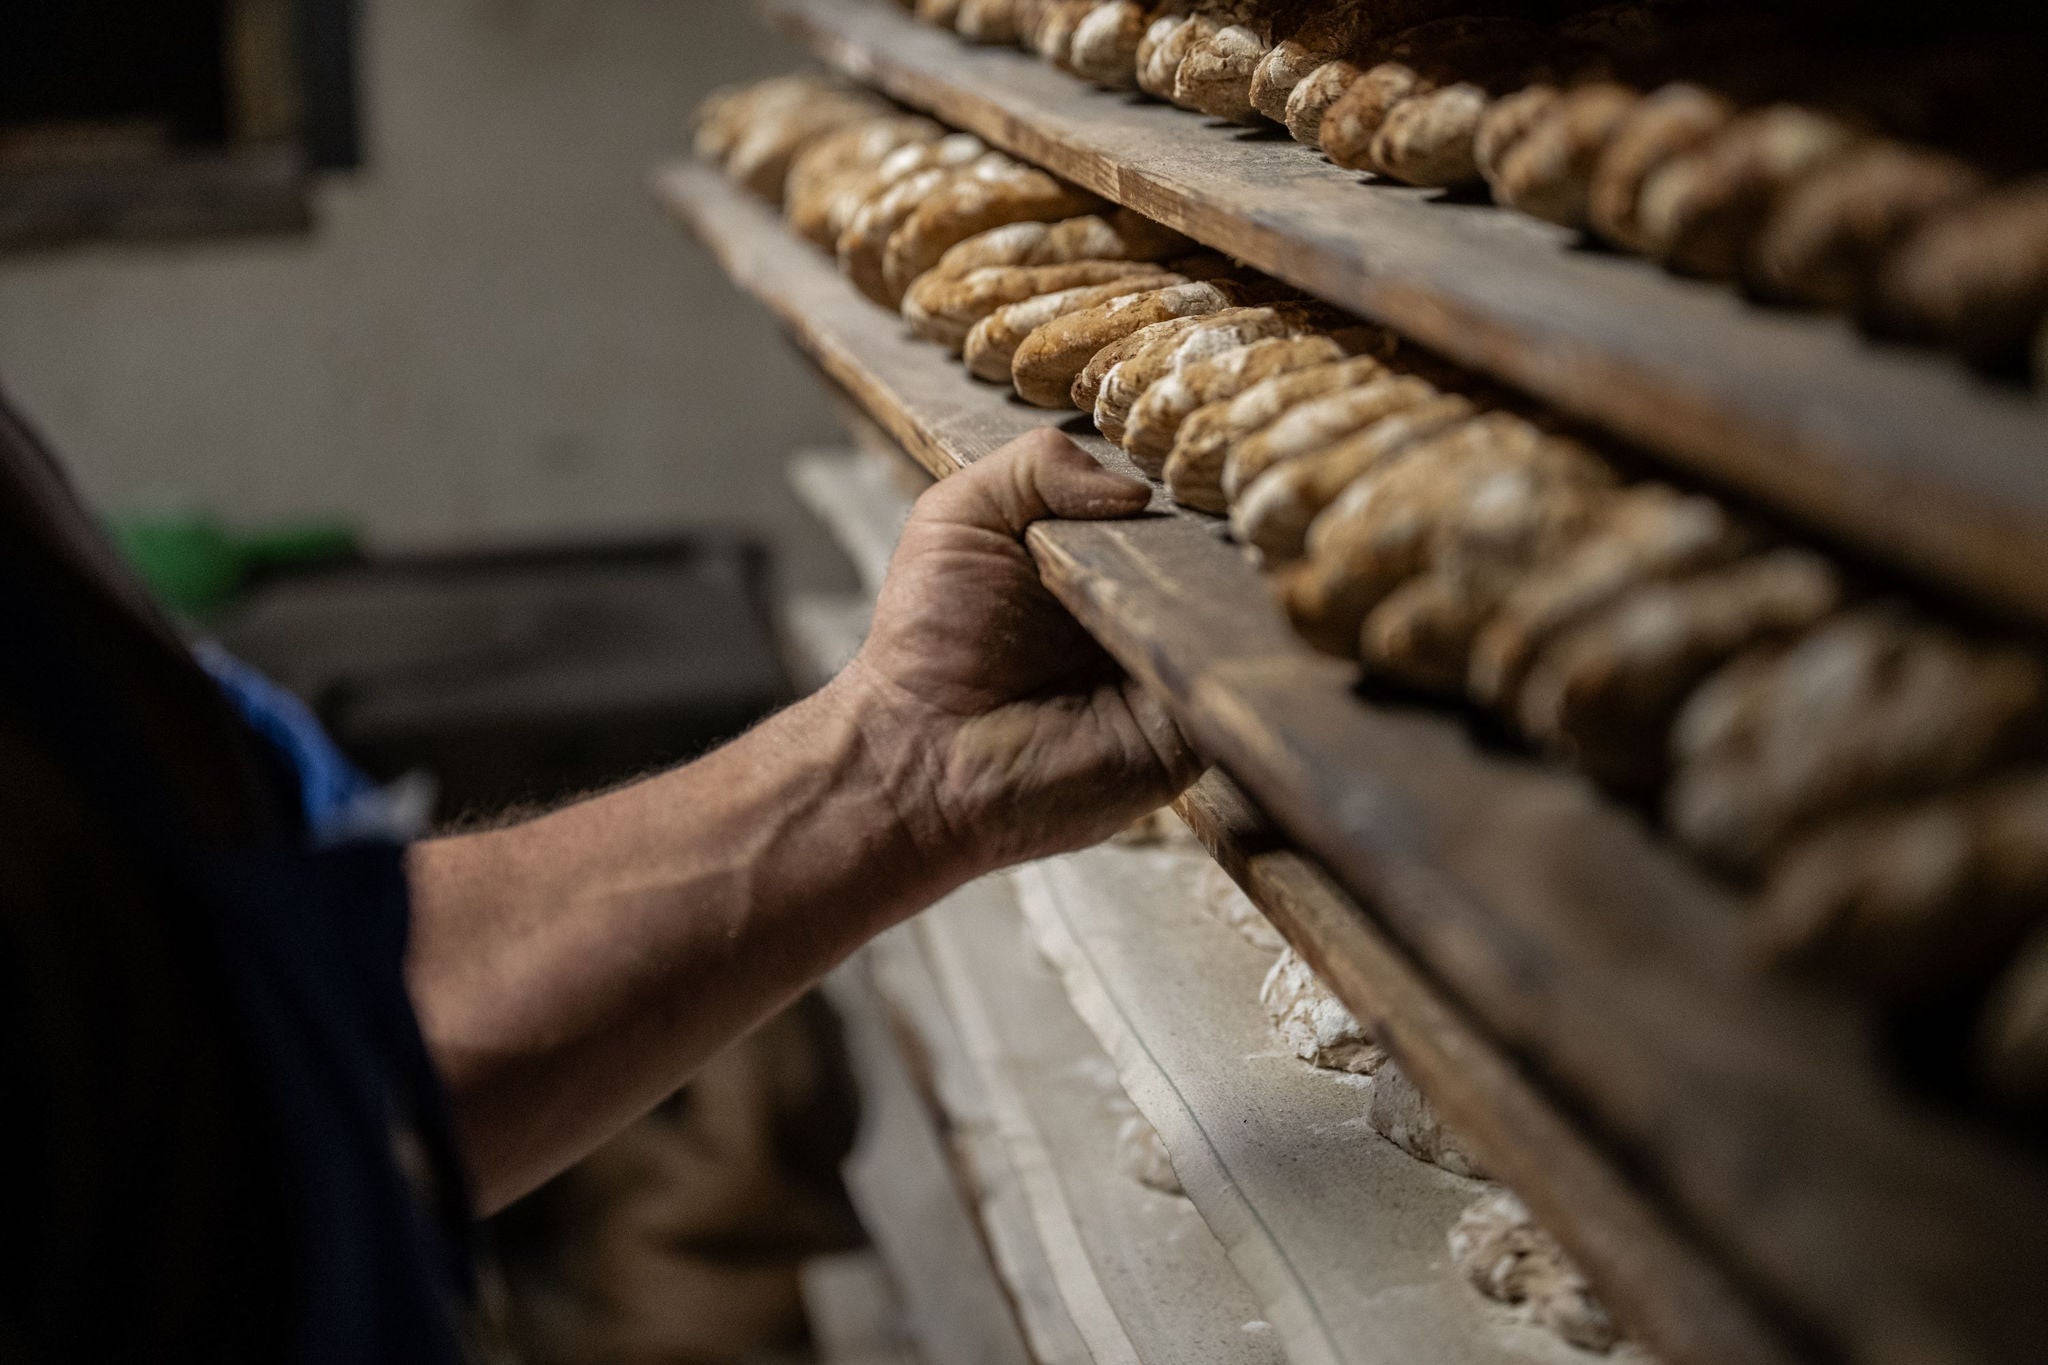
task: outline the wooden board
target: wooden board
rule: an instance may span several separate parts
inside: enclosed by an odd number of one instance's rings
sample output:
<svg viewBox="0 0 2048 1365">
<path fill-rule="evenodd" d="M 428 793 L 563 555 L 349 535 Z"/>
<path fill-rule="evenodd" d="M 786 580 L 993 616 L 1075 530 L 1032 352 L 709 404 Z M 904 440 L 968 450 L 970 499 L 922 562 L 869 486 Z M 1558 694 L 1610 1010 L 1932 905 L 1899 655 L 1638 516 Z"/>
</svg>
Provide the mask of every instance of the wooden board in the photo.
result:
<svg viewBox="0 0 2048 1365">
<path fill-rule="evenodd" d="M 1488 748 L 1442 711 L 1363 703 L 1352 691 L 1353 669 L 1304 647 L 1214 519 L 1177 511 L 1116 523 L 1039 525 L 1029 540 L 1052 587 L 1123 664 L 1172 703 L 1186 730 L 1303 849 L 1317 858 L 1405 951 L 1605 1150 L 1674 1236 L 1693 1240 L 1790 1330 L 1841 1359 L 1890 1362 L 1905 1341 L 1925 1360 L 2035 1361 L 2048 1324 L 2048 1182 L 2038 1157 L 1909 1095 L 1879 1065 L 1874 1022 L 1851 999 L 1751 971 L 1742 961 L 1736 899 L 1586 782 L 1546 764 Z M 841 281 L 825 258 L 778 229 L 772 212 L 700 169 L 663 172 L 659 192 L 746 288 L 779 314 L 818 364 L 924 466 L 941 475 L 1024 432 L 1062 419 L 974 382 Z M 1559 1232 L 1597 1274 L 1618 1248 L 1560 1227 Z M 1124 458 L 1096 437 L 1081 444 L 1119 468 Z"/>
<path fill-rule="evenodd" d="M 1293 1365 L 1585 1365 L 1585 1354 L 1480 1297 L 1448 1262 L 1446 1234 L 1486 1186 L 1419 1161 L 1375 1133 L 1365 1120 L 1371 1080 L 1313 1069 L 1280 1045 L 1258 994 L 1276 952 L 1256 947 L 1204 902 L 1203 875 L 1208 861 L 1198 849 L 1103 847 L 1018 869 L 1019 898 L 1040 945 L 1058 966 L 1075 1006 L 1115 1062 L 1127 1091 L 1160 1135 L 1186 1188 L 1261 1299 Z"/>
<path fill-rule="evenodd" d="M 2048 403 L 1972 376 L 1946 356 L 1872 345 L 1833 317 L 1762 308 L 1720 285 L 1680 280 L 1642 261 L 1584 248 L 1571 232 L 1482 203 L 1382 182 L 1340 169 L 1281 134 L 1258 134 L 1130 96 L 1101 92 L 1017 50 L 974 47 L 917 22 L 886 0 L 763 0 L 763 11 L 827 62 L 897 98 L 1307 290 L 1387 324 L 1446 355 L 1499 377 L 1853 545 L 2037 622 L 2048 622 Z"/>
<path fill-rule="evenodd" d="M 1118 1159 L 1118 1129 L 1130 1110 L 1113 1065 L 1064 997 L 1059 980 L 1031 946 L 1009 877 L 992 877 L 965 888 L 921 917 L 913 928 L 968 1062 L 972 1066 L 1064 1305 L 1096 1365 L 1285 1365 L 1285 1357 L 1261 1318 L 1256 1299 L 1188 1199 L 1145 1187 L 1125 1171 Z"/>
<path fill-rule="evenodd" d="M 994 1365 L 1049 1365 L 1050 1357 L 1029 1350 L 970 1210 L 973 1196 L 960 1188 L 957 1163 L 947 1135 L 932 1119 L 923 1091 L 928 1082 L 907 1065 L 894 1027 L 869 975 L 879 951 L 872 947 L 838 970 L 826 983 L 827 995 L 844 1024 L 847 1045 L 863 1094 L 862 1133 L 845 1167 L 846 1184 L 864 1223 L 903 1294 L 905 1325 L 928 1361 L 974 1360 Z"/>
</svg>

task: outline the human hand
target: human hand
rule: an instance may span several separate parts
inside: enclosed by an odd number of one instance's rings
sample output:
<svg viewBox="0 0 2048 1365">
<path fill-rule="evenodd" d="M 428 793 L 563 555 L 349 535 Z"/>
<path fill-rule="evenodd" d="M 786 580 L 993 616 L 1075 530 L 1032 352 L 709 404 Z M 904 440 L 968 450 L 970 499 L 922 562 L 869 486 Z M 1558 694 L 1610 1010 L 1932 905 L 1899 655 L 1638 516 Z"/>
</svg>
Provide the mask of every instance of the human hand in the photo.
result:
<svg viewBox="0 0 2048 1365">
<path fill-rule="evenodd" d="M 1164 708 L 1116 666 L 1044 587 L 1022 537 L 1030 523 L 1047 518 L 1104 519 L 1136 515 L 1150 500 L 1147 485 L 1105 470 L 1067 438 L 1048 428 L 1020 438 L 928 491 L 912 511 L 882 589 L 868 640 L 840 682 L 861 695 L 860 716 L 869 745 L 900 777 L 893 785 L 904 820 L 930 856 L 982 870 L 1090 845 L 1174 797 L 1202 768 Z"/>
</svg>

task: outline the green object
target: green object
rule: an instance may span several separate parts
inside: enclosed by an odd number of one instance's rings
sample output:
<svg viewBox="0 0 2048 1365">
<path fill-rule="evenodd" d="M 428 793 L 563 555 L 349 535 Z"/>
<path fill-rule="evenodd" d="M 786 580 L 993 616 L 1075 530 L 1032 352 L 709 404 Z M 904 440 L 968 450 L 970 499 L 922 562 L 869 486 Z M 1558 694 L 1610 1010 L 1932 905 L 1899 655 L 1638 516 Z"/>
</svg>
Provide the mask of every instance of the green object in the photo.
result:
<svg viewBox="0 0 2048 1365">
<path fill-rule="evenodd" d="M 116 516 L 109 527 L 118 548 L 160 601 L 176 612 L 202 620 L 220 611 L 257 572 L 313 568 L 359 556 L 361 542 L 354 526 L 338 520 L 316 519 L 251 530 L 230 529 L 204 513 L 153 513 Z"/>
</svg>

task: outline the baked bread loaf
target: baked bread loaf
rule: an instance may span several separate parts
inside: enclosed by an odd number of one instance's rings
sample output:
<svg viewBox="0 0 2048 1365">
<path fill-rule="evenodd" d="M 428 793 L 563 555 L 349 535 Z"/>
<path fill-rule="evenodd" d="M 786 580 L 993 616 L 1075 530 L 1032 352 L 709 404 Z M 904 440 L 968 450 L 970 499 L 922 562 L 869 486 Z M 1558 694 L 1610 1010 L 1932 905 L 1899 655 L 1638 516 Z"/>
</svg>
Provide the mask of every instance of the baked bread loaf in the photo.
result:
<svg viewBox="0 0 2048 1365">
<path fill-rule="evenodd" d="M 1878 272 L 1869 320 L 1888 333 L 1941 341 L 1980 361 L 1999 363 L 2021 357 L 2048 312 L 2048 175 L 1996 189 L 1931 216 L 1890 255 Z"/>
<path fill-rule="evenodd" d="M 1097 389 L 1092 412 L 1098 431 L 1111 441 L 1122 446 L 1131 410 L 1157 383 L 1180 368 L 1265 338 L 1297 336 L 1323 328 L 1334 321 L 1332 313 L 1318 305 L 1285 304 L 1228 308 L 1205 316 L 1169 344 L 1150 345 L 1136 350 L 1107 369 Z"/>
<path fill-rule="evenodd" d="M 1477 181 L 1476 136 L 1483 116 L 1495 100 L 1483 86 L 1472 82 L 1458 82 L 1400 102 L 1390 111 L 1370 144 L 1369 157 L 1375 171 L 1408 184 L 1433 187 L 1454 187 Z"/>
<path fill-rule="evenodd" d="M 954 181 L 979 176 L 1002 175 L 1013 162 L 999 153 L 989 152 L 964 165 L 932 166 L 906 174 L 860 205 L 837 240 L 835 250 L 842 272 L 866 297 L 891 308 L 897 307 L 886 282 L 885 265 L 887 245 L 899 227 L 926 201 Z"/>
<path fill-rule="evenodd" d="M 993 266 L 975 270 L 954 279 L 933 271 L 920 278 L 905 297 L 901 312 L 916 336 L 939 343 L 958 353 L 975 325 L 1002 306 L 1070 289 L 1111 283 L 1132 277 L 1134 265 L 1127 261 L 1080 261 L 1048 266 Z"/>
<path fill-rule="evenodd" d="M 1977 1029 L 1975 1070 L 1988 1088 L 2008 1103 L 2030 1109 L 2048 1108 L 2048 933 L 2035 932 L 1991 990 Z"/>
<path fill-rule="evenodd" d="M 1669 158 L 1643 181 L 1636 221 L 1647 251 L 1673 269 L 1709 278 L 1731 278 L 1740 274 L 1755 237 L 1781 194 L 1789 187 L 1847 152 L 1861 135 L 1841 121 L 1794 105 L 1780 104 L 1744 114 L 1688 152 Z"/>
<path fill-rule="evenodd" d="M 1009 385 L 1016 351 L 1033 332 L 1057 318 L 1090 309 L 1114 299 L 1188 282 L 1183 275 L 1156 267 L 1133 263 L 1132 273 L 1108 284 L 1064 290 L 1000 308 L 972 329 L 962 351 L 970 372 L 978 378 Z"/>
<path fill-rule="evenodd" d="M 1137 84 L 1137 51 L 1149 21 L 1149 9 L 1139 0 L 1108 0 L 1093 7 L 1077 24 L 1070 46 L 1068 67 L 1081 78 L 1108 89 L 1134 89 Z"/>
<path fill-rule="evenodd" d="M 1015 164 L 954 180 L 921 203 L 890 237 L 884 249 L 883 274 L 891 305 L 900 305 L 903 294 L 953 246 L 991 228 L 1018 221 L 1053 221 L 1087 213 L 1100 206 L 1100 201 L 1032 167 Z"/>
<path fill-rule="evenodd" d="M 805 102 L 842 95 L 845 89 L 829 79 L 812 74 L 792 74 L 716 90 L 700 103 L 696 112 L 693 145 L 696 156 L 724 166 L 744 136 L 764 118 Z"/>
<path fill-rule="evenodd" d="M 1053 0 L 1042 11 L 1030 38 L 1032 48 L 1049 63 L 1066 68 L 1070 64 L 1072 43 L 1081 23 L 1093 9 L 1096 0 Z"/>
<path fill-rule="evenodd" d="M 1227 455 L 1243 441 L 1263 429 L 1296 404 L 1372 382 L 1388 371 L 1377 357 L 1362 355 L 1272 375 L 1251 385 L 1233 398 L 1214 401 L 1192 412 L 1181 425 L 1163 471 L 1168 488 L 1178 502 L 1205 510 L 1224 511 L 1229 502 L 1223 484 Z"/>
<path fill-rule="evenodd" d="M 1304 14 L 1314 10 L 1314 0 L 1282 0 L 1260 5 L 1192 45 L 1176 71 L 1174 101 L 1183 107 L 1232 122 L 1252 123 L 1260 116 L 1251 101 L 1251 87 L 1258 65 L 1271 50 L 1277 34 L 1297 27 Z"/>
<path fill-rule="evenodd" d="M 1773 297 L 1846 308 L 1866 298 L 1882 259 L 1922 221 L 1983 191 L 1984 178 L 1966 163 L 1949 155 L 1888 140 L 1872 140 L 1853 149 L 1784 191 L 1760 231 L 1750 263 L 1752 284 Z"/>
<path fill-rule="evenodd" d="M 1365 68 L 1351 58 L 1335 58 L 1317 67 L 1293 86 L 1283 112 L 1282 121 L 1295 140 L 1311 147 L 1320 147 L 1322 126 L 1330 111 L 1363 75 Z"/>
<path fill-rule="evenodd" d="M 973 270 L 997 265 L 1044 266 L 1079 261 L 1120 260 L 1152 263 L 1196 250 L 1187 239 L 1128 210 L 1118 209 L 1108 214 L 1079 216 L 1055 222 L 1026 220 L 995 227 L 967 239 L 948 249 L 925 276 L 961 276 Z"/>
<path fill-rule="evenodd" d="M 1432 571 L 1412 579 L 1390 592 L 1367 616 L 1360 633 L 1359 654 L 1370 675 L 1424 691 L 1452 696 L 1462 693 L 1472 642 L 1489 618 L 1494 601 L 1484 592 L 1465 587 L 1448 574 Z"/>
<path fill-rule="evenodd" d="M 1433 433 L 1381 454 L 1369 471 L 1352 482 L 1311 525 L 1307 541 L 1309 557 L 1280 575 L 1282 601 L 1301 634 L 1319 648 L 1344 657 L 1356 657 L 1365 618 L 1402 584 L 1431 569 L 1445 529 L 1490 497 L 1592 500 L 1607 495 L 1608 469 L 1576 443 L 1547 436 L 1527 422 L 1503 413 L 1478 421 L 1433 426 Z M 1415 409 L 1383 423 L 1389 428 L 1418 427 Z M 1385 439 L 1375 431 L 1358 439 Z M 1566 521 L 1586 513 L 1560 514 Z"/>
<path fill-rule="evenodd" d="M 1501 154 L 1491 185 L 1497 199 L 1521 212 L 1576 230 L 1587 226 L 1590 185 L 1601 154 L 1642 96 L 1628 86 L 1602 81 L 1566 91 L 1549 111 Z"/>
<path fill-rule="evenodd" d="M 920 21 L 938 28 L 953 29 L 962 0 L 913 0 L 913 13 Z"/>
<path fill-rule="evenodd" d="M 1728 562 L 1757 548 L 1757 536 L 1716 499 L 1680 492 L 1665 485 L 1647 484 L 1623 490 L 1602 507 L 1599 519 L 1577 545 L 1553 563 L 1535 570 L 1508 590 L 1473 642 L 1467 687 L 1474 700 L 1503 711 L 1511 709 L 1532 661 L 1549 641 L 1642 584 L 1690 574 Z"/>
<path fill-rule="evenodd" d="M 1069 393 L 1070 405 L 1092 415 L 1103 385 L 1113 370 L 1155 345 L 1171 348 L 1210 313 L 1180 315 L 1141 327 L 1103 347 L 1086 362 L 1070 386 Z M 1238 303 L 1234 298 L 1231 306 L 1219 311 L 1227 312 Z"/>
<path fill-rule="evenodd" d="M 727 175 L 750 192 L 777 205 L 782 205 L 785 181 L 796 156 L 812 142 L 847 123 L 889 113 L 888 106 L 864 92 L 828 89 L 756 114 L 734 144 L 723 165 Z"/>
<path fill-rule="evenodd" d="M 1956 785 L 2038 748 L 2048 728 L 2048 672 L 2030 652 L 1977 645 L 1897 610 L 1871 609 L 1837 617 L 1782 652 L 1738 661 L 1704 683 L 1688 702 L 1672 734 L 1675 773 L 1666 808 L 1671 827 L 1692 847 L 1725 867 L 1753 871 L 1794 836 L 1826 816 L 1859 804 L 1917 797 Z"/>
<path fill-rule="evenodd" d="M 1158 0 L 1148 8 L 1145 24 L 1134 55 L 1133 78 L 1140 90 L 1157 97 L 1157 91 L 1146 88 L 1159 62 L 1159 49 L 1185 21 L 1193 7 L 1194 0 Z"/>
<path fill-rule="evenodd" d="M 1268 337 L 1182 367 L 1155 383 L 1134 406 L 1125 427 L 1124 446 L 1140 469 L 1152 477 L 1160 477 L 1180 427 L 1193 412 L 1208 404 L 1229 399 L 1267 378 L 1344 358 L 1347 348 L 1363 352 L 1387 335 L 1374 329 L 1351 329 L 1342 338 L 1326 335 Z M 1202 510 L 1221 511 L 1220 505 Z"/>
<path fill-rule="evenodd" d="M 960 0 L 952 26 L 960 36 L 970 41 L 994 45 L 1010 45 L 1018 43 L 1023 36 L 1019 26 L 1019 8 L 1015 0 Z"/>
<path fill-rule="evenodd" d="M 1374 14 L 1386 7 L 1371 0 L 1333 0 L 1316 8 L 1292 32 L 1279 35 L 1270 51 L 1259 61 L 1247 94 L 1256 111 L 1276 122 L 1286 122 L 1288 101 L 1296 86 L 1314 70 L 1355 50 L 1375 31 Z"/>
<path fill-rule="evenodd" d="M 1751 922 L 1751 943 L 1762 959 L 1852 980 L 1861 988 L 1894 998 L 1927 997 L 1976 978 L 2014 951 L 2048 908 L 2048 779 L 2036 771 L 1907 806 L 1880 807 L 1825 825 L 1791 847 L 1773 867 Z"/>
<path fill-rule="evenodd" d="M 1371 145 L 1390 111 L 1402 101 L 1460 80 L 1481 81 L 1497 77 L 1503 70 L 1527 66 L 1546 49 L 1546 32 L 1539 26 L 1517 19 L 1478 14 L 1435 20 L 1407 31 L 1389 45 L 1386 58 L 1367 68 L 1325 112 L 1316 143 L 1337 165 L 1355 169 L 1372 169 Z"/>
<path fill-rule="evenodd" d="M 1182 0 L 1157 9 L 1139 45 L 1134 73 L 1139 89 L 1156 98 L 1170 101 L 1179 65 L 1191 45 L 1213 29 L 1213 20 L 1206 19 L 1203 25 L 1195 25 L 1196 12 L 1216 8 L 1214 0 Z"/>
<path fill-rule="evenodd" d="M 1737 115 L 1734 104 L 1721 95 L 1692 84 L 1676 83 L 1662 86 L 1631 107 L 1610 134 L 1593 169 L 1587 195 L 1586 218 L 1593 230 L 1619 246 L 1640 253 L 1650 246 L 1638 214 L 1642 191 L 1648 177 L 1674 158 L 1683 155 L 1721 131 Z"/>
<path fill-rule="evenodd" d="M 1474 131 L 1473 156 L 1475 168 L 1482 179 L 1491 184 L 1497 177 L 1506 154 L 1555 109 L 1562 99 L 1562 91 L 1551 83 L 1535 82 L 1493 101 L 1482 114 Z"/>
<path fill-rule="evenodd" d="M 925 146 L 937 141 L 944 132 L 936 123 L 917 117 L 890 116 L 865 120 L 815 140 L 796 157 L 785 182 L 784 209 L 787 220 L 806 239 L 830 247 L 837 234 L 826 234 L 824 226 L 836 195 L 850 187 L 870 181 L 893 153 L 906 146 Z"/>
<path fill-rule="evenodd" d="M 1190 282 L 1118 298 L 1056 319 L 1038 328 L 1017 349 L 1012 367 L 1012 379 L 1020 396 L 1037 406 L 1053 408 L 1071 406 L 1074 381 L 1098 352 L 1143 328 L 1166 320 L 1218 311 L 1241 301 L 1242 293 L 1223 283 Z"/>
<path fill-rule="evenodd" d="M 1381 374 L 1362 386 L 1306 399 L 1291 406 L 1261 430 L 1240 440 L 1226 456 L 1222 477 L 1223 491 L 1233 506 L 1248 495 L 1253 484 L 1275 466 L 1321 451 L 1397 412 L 1439 396 L 1434 386 L 1414 376 Z"/>
<path fill-rule="evenodd" d="M 989 147 L 970 134 L 949 134 L 934 141 L 907 143 L 887 155 L 869 171 L 853 171 L 822 186 L 813 200 L 791 205 L 792 222 L 802 234 L 828 250 L 836 251 L 837 243 L 861 208 L 906 177 L 927 169 L 965 166 L 991 153 Z"/>
<path fill-rule="evenodd" d="M 1698 682 L 1743 650 L 1791 639 L 1839 609 L 1844 591 L 1838 574 L 1825 559 L 1806 551 L 1781 548 L 1675 580 L 1642 584 L 1548 641 L 1532 664 L 1516 701 L 1516 715 L 1527 735 L 1562 753 L 1601 782 L 1627 792 L 1653 792 L 1666 776 L 1671 722 Z"/>
<path fill-rule="evenodd" d="M 1471 422 L 1478 411 L 1468 398 L 1431 391 L 1413 401 L 1402 401 L 1399 389 L 1422 383 L 1409 378 L 1377 386 L 1398 406 L 1361 424 L 1348 435 L 1292 455 L 1283 451 L 1270 467 L 1247 480 L 1231 506 L 1231 529 L 1239 541 L 1258 550 L 1268 566 L 1289 563 L 1302 555 L 1311 524 L 1349 488 L 1391 460 L 1421 446 L 1440 433 Z M 1274 449 L 1273 437 L 1284 433 L 1297 416 L 1319 405 L 1304 405 L 1253 440 L 1263 453 Z"/>
</svg>

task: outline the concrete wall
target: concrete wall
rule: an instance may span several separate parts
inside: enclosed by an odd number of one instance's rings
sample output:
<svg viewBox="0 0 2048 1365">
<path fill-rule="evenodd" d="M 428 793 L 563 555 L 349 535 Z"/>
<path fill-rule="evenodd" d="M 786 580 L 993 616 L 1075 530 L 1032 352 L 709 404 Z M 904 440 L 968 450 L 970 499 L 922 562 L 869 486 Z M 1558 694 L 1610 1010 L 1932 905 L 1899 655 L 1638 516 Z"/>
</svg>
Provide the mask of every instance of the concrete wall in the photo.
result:
<svg viewBox="0 0 2048 1365">
<path fill-rule="evenodd" d="M 736 0 L 364 0 L 363 60 L 369 165 L 323 185 L 311 237 L 0 255 L 0 381 L 51 439 L 101 506 L 202 506 L 248 520 L 334 510 L 358 517 L 381 543 L 414 545 L 737 521 L 763 526 L 787 550 L 794 582 L 830 584 L 841 569 L 782 488 L 781 457 L 797 444 L 831 438 L 834 429 L 806 373 L 769 324 L 648 201 L 642 179 L 656 158 L 681 148 L 689 109 L 709 87 L 796 62 Z"/>
</svg>

